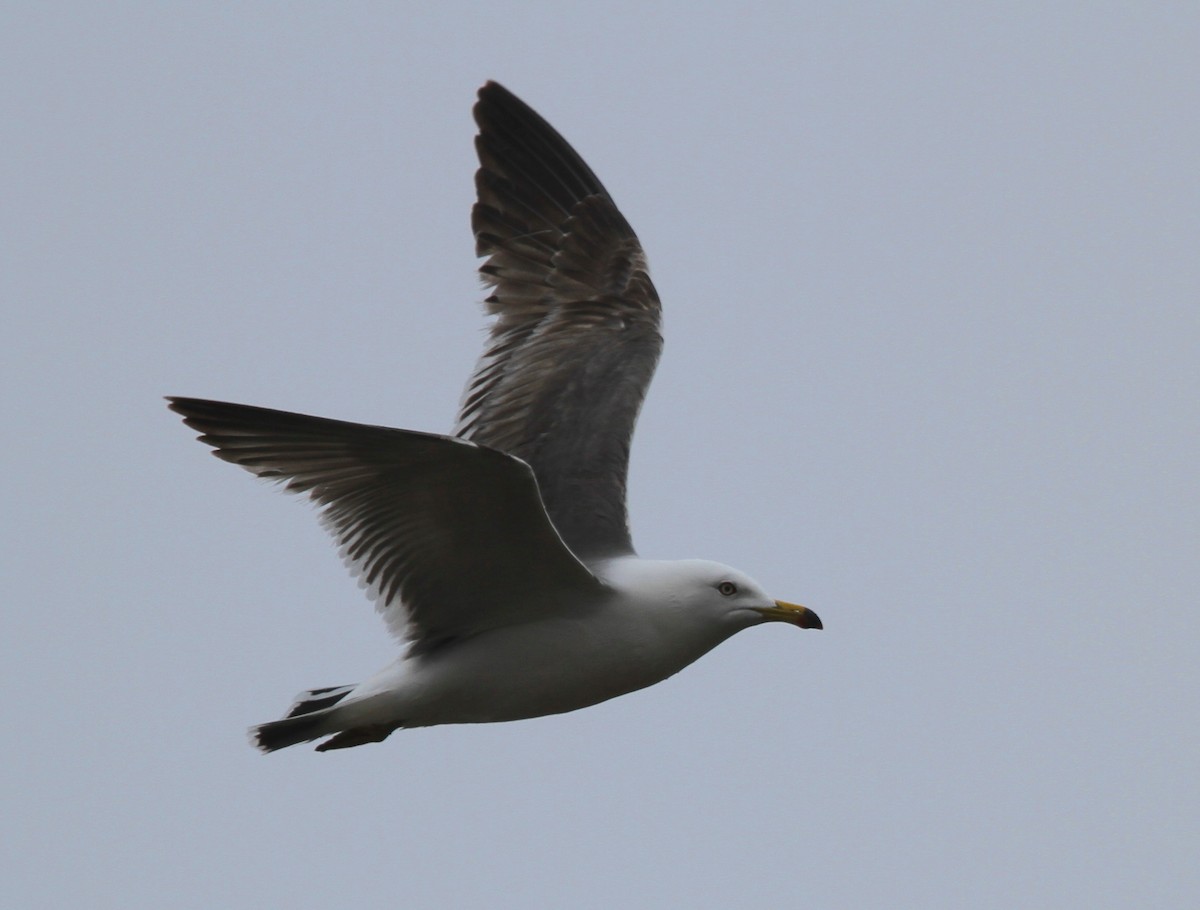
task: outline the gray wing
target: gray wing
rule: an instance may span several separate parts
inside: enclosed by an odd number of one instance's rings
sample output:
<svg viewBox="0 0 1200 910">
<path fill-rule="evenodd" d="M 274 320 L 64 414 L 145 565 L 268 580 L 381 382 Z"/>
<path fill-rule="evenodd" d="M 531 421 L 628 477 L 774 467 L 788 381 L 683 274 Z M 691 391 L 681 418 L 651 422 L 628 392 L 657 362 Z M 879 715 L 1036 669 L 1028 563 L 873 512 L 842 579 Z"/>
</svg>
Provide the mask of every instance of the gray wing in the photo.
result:
<svg viewBox="0 0 1200 910">
<path fill-rule="evenodd" d="M 412 641 L 416 653 L 480 631 L 562 613 L 583 596 L 605 588 L 563 544 L 544 511 L 530 466 L 510 455 L 450 437 L 338 421 L 249 406 L 186 398 L 169 398 L 170 405 L 218 456 L 263 478 L 283 482 L 287 491 L 305 494 L 322 507 L 322 521 L 338 540 L 344 559 L 369 590 L 393 632 Z"/>
<path fill-rule="evenodd" d="M 533 468 L 546 509 L 563 540 L 581 559 L 632 553 L 625 500 L 627 468 L 632 431 L 661 350 L 660 305 L 637 237 L 591 169 L 547 122 L 502 86 L 490 82 L 481 89 L 474 113 L 479 129 L 476 145 L 480 163 L 472 220 L 478 255 L 488 257 L 479 271 L 494 293 L 487 299 L 488 312 L 496 316 L 485 352 L 467 387 L 455 434 L 518 456 Z"/>
</svg>

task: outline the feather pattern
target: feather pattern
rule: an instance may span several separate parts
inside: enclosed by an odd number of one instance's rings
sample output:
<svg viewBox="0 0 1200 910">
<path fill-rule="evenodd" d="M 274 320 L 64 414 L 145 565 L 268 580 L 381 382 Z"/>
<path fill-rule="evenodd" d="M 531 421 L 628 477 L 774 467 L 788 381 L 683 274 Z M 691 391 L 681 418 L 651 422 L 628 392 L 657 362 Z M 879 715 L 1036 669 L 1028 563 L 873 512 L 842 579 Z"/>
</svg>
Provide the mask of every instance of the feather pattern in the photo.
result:
<svg viewBox="0 0 1200 910">
<path fill-rule="evenodd" d="M 582 560 L 633 553 L 626 507 L 626 476 L 633 429 L 661 350 L 660 305 L 639 240 L 597 177 L 567 142 L 534 111 L 495 82 L 482 87 L 474 114 L 480 130 L 476 143 L 480 164 L 476 177 L 478 199 L 471 218 L 479 255 L 487 258 L 479 271 L 493 292 L 485 303 L 495 317 L 487 347 L 465 392 L 455 434 L 518 456 L 533 468 L 546 509 L 563 540 Z"/>
<path fill-rule="evenodd" d="M 563 544 L 546 516 L 529 466 L 508 454 L 450 437 L 326 419 L 244 405 L 174 397 L 170 405 L 218 456 L 263 478 L 283 483 L 288 492 L 306 495 L 322 508 L 321 519 L 337 540 L 346 563 L 372 595 L 393 633 L 412 642 L 413 653 L 425 653 L 447 642 L 493 628 L 581 610 L 605 588 Z"/>
</svg>

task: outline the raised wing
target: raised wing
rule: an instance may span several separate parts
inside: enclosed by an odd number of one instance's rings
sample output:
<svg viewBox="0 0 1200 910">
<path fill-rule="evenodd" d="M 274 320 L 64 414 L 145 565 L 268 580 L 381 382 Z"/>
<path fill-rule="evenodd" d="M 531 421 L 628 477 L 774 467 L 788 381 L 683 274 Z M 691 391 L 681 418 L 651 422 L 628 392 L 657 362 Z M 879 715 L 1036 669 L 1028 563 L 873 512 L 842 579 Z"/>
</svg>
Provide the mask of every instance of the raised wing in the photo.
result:
<svg viewBox="0 0 1200 910">
<path fill-rule="evenodd" d="M 628 457 L 634 425 L 661 350 L 660 304 L 638 239 L 590 168 L 550 125 L 502 86 L 490 82 L 481 89 L 474 113 L 480 131 L 475 144 L 481 165 L 476 177 L 478 199 L 471 218 L 479 255 L 488 257 L 480 270 L 493 292 L 486 305 L 496 317 L 486 350 L 468 386 L 455 433 L 519 457 L 532 466 L 549 516 L 566 544 L 582 559 L 632 553 L 625 498 Z"/>
<path fill-rule="evenodd" d="M 546 515 L 530 467 L 511 455 L 450 437 L 338 421 L 249 406 L 187 398 L 170 398 L 171 406 L 219 457 L 307 496 L 322 507 L 321 519 L 338 541 L 345 561 L 365 584 L 394 634 L 412 641 L 414 652 L 427 652 L 442 643 L 489 629 L 563 613 L 604 587 L 564 545 Z"/>
</svg>

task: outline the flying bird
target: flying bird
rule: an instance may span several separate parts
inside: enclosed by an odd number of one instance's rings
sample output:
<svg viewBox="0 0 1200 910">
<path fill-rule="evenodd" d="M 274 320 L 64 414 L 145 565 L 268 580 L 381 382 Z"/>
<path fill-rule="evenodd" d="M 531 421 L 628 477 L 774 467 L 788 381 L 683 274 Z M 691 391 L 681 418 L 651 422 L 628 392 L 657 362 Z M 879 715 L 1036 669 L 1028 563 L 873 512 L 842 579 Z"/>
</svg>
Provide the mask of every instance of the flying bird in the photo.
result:
<svg viewBox="0 0 1200 910">
<path fill-rule="evenodd" d="M 822 629 L 813 610 L 773 598 L 743 572 L 715 562 L 641 560 L 632 547 L 626 507 L 626 475 L 633 428 L 661 350 L 660 305 L 639 240 L 600 181 L 580 156 L 542 117 L 501 85 L 491 81 L 480 89 L 474 111 L 479 163 L 472 223 L 492 323 L 486 348 L 467 387 L 453 436 L 358 424 L 232 403 L 172 396 L 169 404 L 218 456 L 315 502 L 347 565 L 366 587 L 391 632 L 407 645 L 401 657 L 362 683 L 306 690 L 281 719 L 251 728 L 251 742 L 265 752 L 320 739 L 319 752 L 382 741 L 398 728 L 508 721 L 577 710 L 657 683 L 679 671 L 740 630 L 768 621 Z"/>
</svg>

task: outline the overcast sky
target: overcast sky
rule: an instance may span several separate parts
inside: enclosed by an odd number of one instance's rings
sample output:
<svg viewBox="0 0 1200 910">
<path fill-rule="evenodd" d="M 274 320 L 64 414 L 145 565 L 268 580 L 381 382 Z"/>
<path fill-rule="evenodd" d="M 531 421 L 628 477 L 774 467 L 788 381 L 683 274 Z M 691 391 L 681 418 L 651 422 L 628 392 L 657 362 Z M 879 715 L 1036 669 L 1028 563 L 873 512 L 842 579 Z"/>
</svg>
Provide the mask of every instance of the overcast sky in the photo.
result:
<svg viewBox="0 0 1200 910">
<path fill-rule="evenodd" d="M 662 4 L 389 4 L 26 4 L 0 7 L 0 283 L 5 464 L 0 895 L 20 908 L 729 908 L 1193 908 L 1200 888 L 1200 682 L 1196 607 L 1200 554 L 1200 10 L 1188 3 Z M 742 567 L 777 596 L 818 610 L 824 633 L 773 625 L 744 632 L 666 684 L 574 714 L 503 725 L 401 731 L 381 745 L 319 755 L 304 747 L 265 757 L 246 744 L 245 727 L 277 717 L 298 689 L 360 681 L 396 651 L 308 508 L 212 457 L 162 404 L 162 394 L 206 396 L 421 430 L 447 431 L 485 332 L 471 234 L 474 90 L 489 77 L 507 84 L 561 130 L 599 174 L 643 240 L 665 308 L 666 351 L 635 437 L 630 496 L 635 543 L 647 557 L 710 557 Z"/>
</svg>

